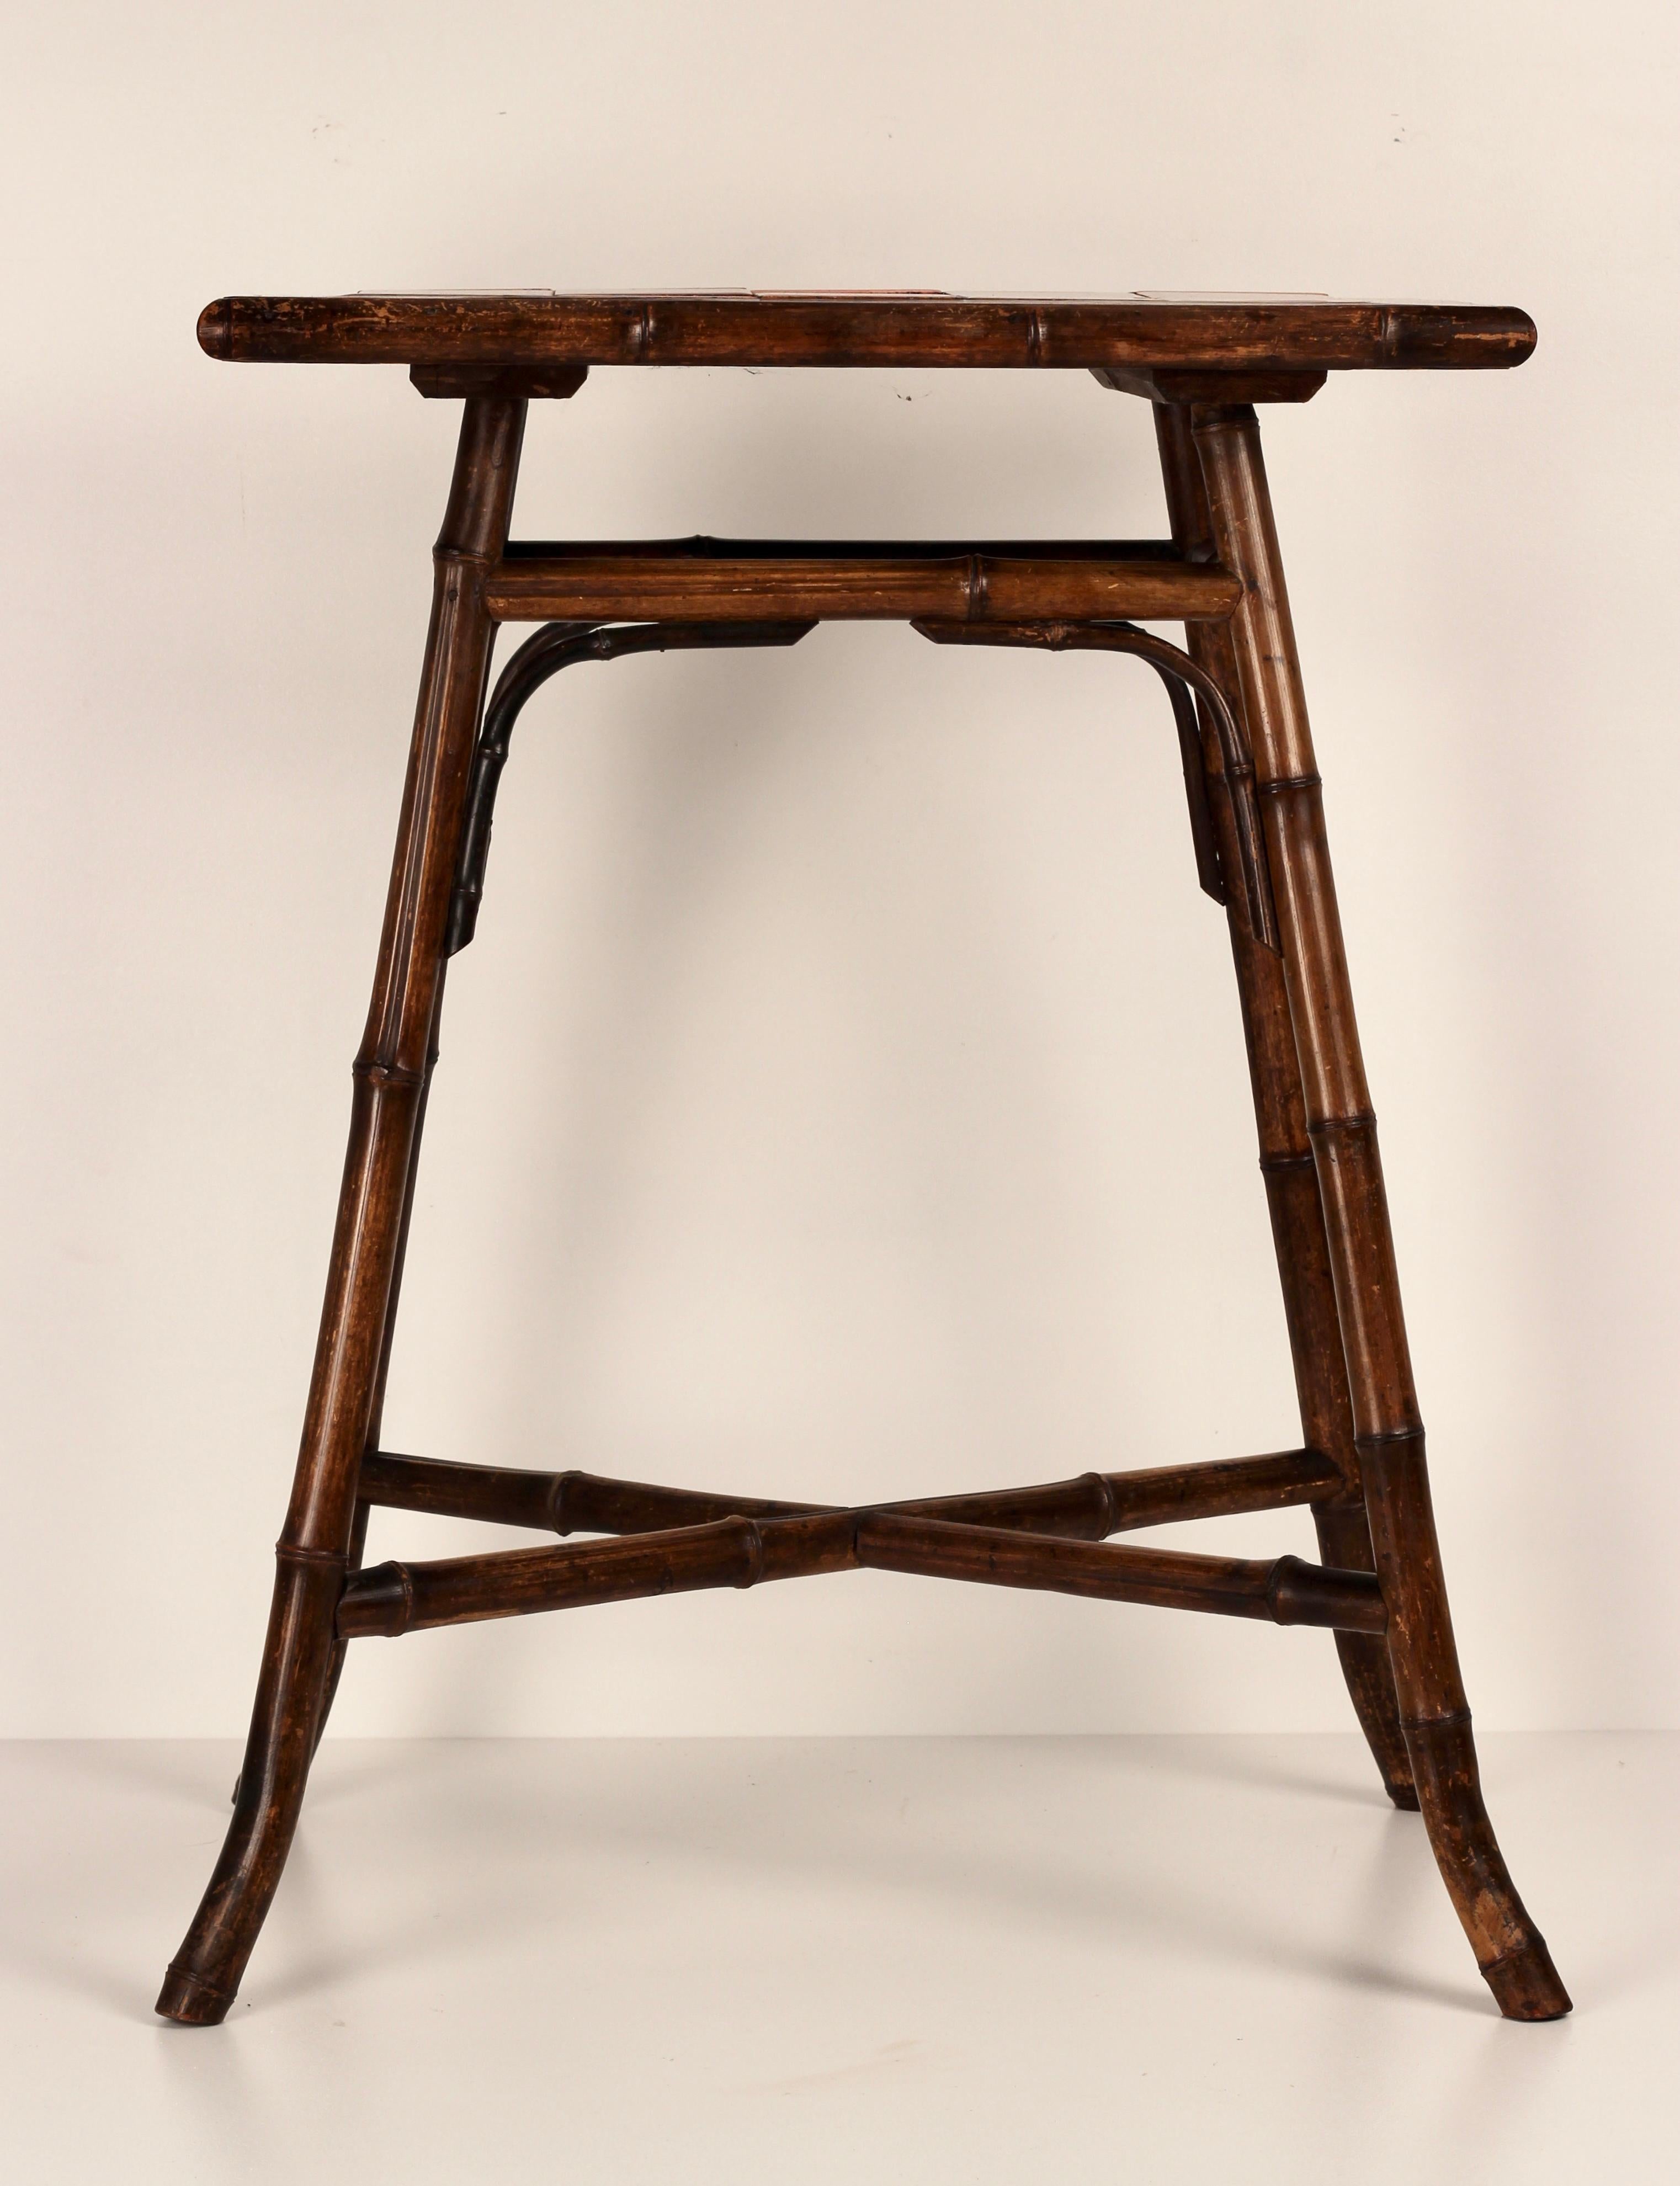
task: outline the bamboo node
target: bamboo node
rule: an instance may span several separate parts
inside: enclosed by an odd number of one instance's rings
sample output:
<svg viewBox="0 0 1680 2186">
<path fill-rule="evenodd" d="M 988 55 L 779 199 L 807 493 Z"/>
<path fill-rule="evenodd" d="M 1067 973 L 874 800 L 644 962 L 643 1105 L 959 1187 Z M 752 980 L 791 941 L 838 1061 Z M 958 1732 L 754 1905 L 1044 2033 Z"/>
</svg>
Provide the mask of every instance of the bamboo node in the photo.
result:
<svg viewBox="0 0 1680 2186">
<path fill-rule="evenodd" d="M 1257 787 L 1260 794 L 1272 796 L 1321 788 L 1323 777 L 1315 772 L 1291 776 L 1274 777 L 1258 782 Z"/>
<path fill-rule="evenodd" d="M 485 571 L 496 569 L 502 559 L 501 553 L 478 551 L 456 546 L 440 544 L 434 546 L 432 558 L 434 567 L 450 570 L 460 569 Z"/>
<path fill-rule="evenodd" d="M 1420 1462 L 1425 1443 L 1425 1432 L 1420 1425 L 1372 1435 L 1354 1436 L 1354 1448 L 1362 1471 L 1379 1477 L 1392 1462 L 1402 1461 L 1414 1453 Z"/>
<path fill-rule="evenodd" d="M 1328 1137 L 1343 1134 L 1353 1135 L 1375 1129 L 1377 1118 L 1370 1110 L 1360 1110 L 1340 1116 L 1327 1117 L 1309 1122 L 1307 1127 L 1309 1138 Z"/>
<path fill-rule="evenodd" d="M 1106 1475 L 1095 1471 L 1088 1471 L 1081 1477 L 1082 1480 L 1091 1483 L 1097 1494 L 1101 1528 L 1100 1538 L 1106 1539 L 1119 1529 L 1119 1513 L 1112 1485 Z"/>
<path fill-rule="evenodd" d="M 734 1522 L 739 1529 L 747 1553 L 747 1573 L 736 1581 L 737 1588 L 745 1589 L 757 1584 L 763 1577 L 764 1560 L 763 1538 L 759 1527 L 749 1519 L 742 1518 Z"/>
<path fill-rule="evenodd" d="M 1280 1625 L 1291 1625 L 1297 1621 L 1296 1600 L 1288 1591 L 1291 1582 L 1307 1567 L 1302 1560 L 1291 1555 L 1284 1555 L 1272 1562 L 1267 1572 L 1264 1595 L 1268 1611 L 1273 1621 Z"/>
<path fill-rule="evenodd" d="M 342 1572 L 348 1569 L 348 1557 L 344 1552 L 304 1547 L 280 1540 L 275 1544 L 275 1555 L 280 1561 L 307 1567 L 311 1566 L 332 1567 Z"/>
<path fill-rule="evenodd" d="M 409 1628 L 414 1611 L 414 1591 L 412 1576 L 406 1564 L 392 1560 L 360 1574 L 355 1583 L 354 1605 L 364 1613 L 372 1612 L 367 1628 L 380 1636 L 401 1637 Z"/>
<path fill-rule="evenodd" d="M 1417 1735 L 1427 1743 L 1432 1735 L 1453 1730 L 1469 1728 L 1472 1720 L 1471 1711 L 1466 1707 L 1431 1717 L 1416 1717 L 1403 1713 L 1400 1718 L 1402 1727 L 1408 1738 Z"/>
<path fill-rule="evenodd" d="M 213 1982 L 180 1959 L 171 1959 L 166 1969 L 167 1975 L 191 1986 L 193 1989 L 224 2005 L 231 2004 L 237 1992 L 234 1988 Z"/>
<path fill-rule="evenodd" d="M 576 1469 L 569 1469 L 553 1477 L 547 1496 L 550 1524 L 554 1531 L 563 1537 L 570 1534 L 574 1529 L 566 1507 L 569 1492 L 582 1476 Z"/>
<path fill-rule="evenodd" d="M 1490 1978 L 1500 1970 L 1515 1961 L 1533 1958 L 1537 1946 L 1543 1953 L 1546 1948 L 1543 1938 L 1532 1931 L 1524 1939 L 1486 1958 L 1477 1956 L 1478 1970 L 1485 1978 Z"/>
<path fill-rule="evenodd" d="M 352 1079 L 382 1089 L 401 1090 L 417 1090 L 426 1083 L 426 1070 L 384 1062 L 378 1058 L 358 1057 L 352 1066 Z"/>
</svg>

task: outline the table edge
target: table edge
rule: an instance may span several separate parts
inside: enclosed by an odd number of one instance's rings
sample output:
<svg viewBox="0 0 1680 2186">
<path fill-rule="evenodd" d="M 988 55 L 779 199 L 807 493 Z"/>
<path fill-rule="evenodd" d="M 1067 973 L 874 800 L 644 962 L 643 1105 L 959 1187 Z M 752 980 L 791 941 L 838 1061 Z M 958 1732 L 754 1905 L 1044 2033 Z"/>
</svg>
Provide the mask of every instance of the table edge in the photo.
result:
<svg viewBox="0 0 1680 2186">
<path fill-rule="evenodd" d="M 205 353 L 223 362 L 481 366 L 709 366 L 1238 372 L 1510 368 L 1526 361 L 1537 340 L 1533 321 L 1517 307 L 1342 301 L 1210 302 L 928 299 L 758 299 L 752 297 L 234 297 L 216 299 L 199 317 L 198 339 Z"/>
</svg>

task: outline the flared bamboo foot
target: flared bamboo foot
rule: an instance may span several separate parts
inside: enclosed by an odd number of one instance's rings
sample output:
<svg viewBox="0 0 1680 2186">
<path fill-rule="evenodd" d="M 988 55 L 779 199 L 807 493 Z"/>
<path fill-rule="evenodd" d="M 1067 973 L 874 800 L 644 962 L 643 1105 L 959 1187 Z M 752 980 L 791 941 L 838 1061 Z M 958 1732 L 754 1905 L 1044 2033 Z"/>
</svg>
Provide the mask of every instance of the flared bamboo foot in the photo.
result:
<svg viewBox="0 0 1680 2186">
<path fill-rule="evenodd" d="M 252 1723 L 226 1839 L 200 1906 L 178 1953 L 170 1965 L 154 2009 L 160 2015 L 184 2026 L 220 2024 L 230 2009 L 283 1868 L 302 1802 L 333 1641 L 333 1620 L 344 1577 L 343 1560 L 283 1550 Z"/>
<path fill-rule="evenodd" d="M 160 2016 L 184 2026 L 215 2026 L 223 2021 L 235 1998 L 235 1991 L 219 1988 L 171 1962 L 154 2009 Z"/>
<path fill-rule="evenodd" d="M 1504 2017 L 1521 2022 L 1546 2022 L 1568 2015 L 1573 2004 L 1556 1971 L 1543 1939 L 1537 1934 L 1529 1943 L 1507 1958 L 1481 1969 Z"/>
<path fill-rule="evenodd" d="M 1443 1880 L 1476 1956 L 1478 1965 L 1504 2016 L 1520 2021 L 1545 2021 L 1565 2015 L 1573 2008 L 1544 1942 L 1515 1888 L 1483 1802 L 1470 1719 L 1466 1712 L 1454 1719 L 1408 1725 L 1407 1732 L 1424 1818 Z"/>
</svg>

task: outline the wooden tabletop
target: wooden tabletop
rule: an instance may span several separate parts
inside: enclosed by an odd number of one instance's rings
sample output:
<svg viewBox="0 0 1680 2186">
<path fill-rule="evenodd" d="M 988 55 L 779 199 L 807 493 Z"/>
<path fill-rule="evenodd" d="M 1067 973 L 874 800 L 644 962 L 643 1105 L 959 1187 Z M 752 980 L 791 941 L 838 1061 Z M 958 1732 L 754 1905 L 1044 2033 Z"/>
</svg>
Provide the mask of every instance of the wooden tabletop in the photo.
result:
<svg viewBox="0 0 1680 2186">
<path fill-rule="evenodd" d="M 578 295 L 542 291 L 219 299 L 200 315 L 198 339 L 210 356 L 237 362 L 357 362 L 503 368 L 636 365 L 1088 368 L 1100 371 L 1320 374 L 1338 369 L 1500 368 L 1521 363 L 1536 342 L 1533 322 L 1515 307 L 1336 300 L 1319 296 L 1139 294 L 1062 297 L 960 296 L 938 291 L 780 292 L 736 291 Z"/>
</svg>

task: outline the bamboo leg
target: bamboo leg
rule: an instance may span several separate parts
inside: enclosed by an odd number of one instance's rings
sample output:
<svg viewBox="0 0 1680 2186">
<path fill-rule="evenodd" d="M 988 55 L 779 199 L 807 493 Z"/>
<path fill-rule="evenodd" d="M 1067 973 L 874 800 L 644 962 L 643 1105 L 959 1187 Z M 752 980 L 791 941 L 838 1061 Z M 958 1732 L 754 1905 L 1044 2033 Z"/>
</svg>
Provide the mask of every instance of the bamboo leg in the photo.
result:
<svg viewBox="0 0 1680 2186">
<path fill-rule="evenodd" d="M 418 1100 L 392 1272 L 363 1453 L 378 1449 L 410 1225 L 425 1113 L 432 1077 L 438 1057 L 437 1026 L 440 1013 L 446 958 L 440 968 L 431 1033 Z M 348 1653 L 347 1641 L 334 1640 L 311 1752 L 318 1749 L 339 1684 Z M 346 1559 L 347 1578 L 361 1569 L 372 1505 L 359 1494 L 355 1505 Z"/>
<path fill-rule="evenodd" d="M 1555 2019 L 1571 2007 L 1546 1948 L 1514 1889 L 1481 1799 L 1470 1723 L 1442 1576 L 1376 1140 L 1352 1005 L 1316 771 L 1255 417 L 1247 405 L 1196 410 L 1192 420 L 1218 558 L 1245 585 L 1229 634 L 1259 781 L 1284 945 L 1284 970 L 1351 1396 L 1355 1439 L 1377 1570 L 1388 1611 L 1390 1657 L 1419 1799 L 1442 1876 L 1502 2013 L 1519 2021 Z"/>
<path fill-rule="evenodd" d="M 1364 1507 L 1332 1278 L 1281 959 L 1257 942 L 1235 903 L 1228 916 L 1264 1178 L 1305 1442 L 1332 1459 L 1341 1477 L 1336 1492 L 1313 1506 L 1321 1555 L 1328 1566 L 1367 1572 L 1376 1569 Z M 1418 1806 L 1385 1640 L 1340 1631 L 1336 1644 L 1351 1699 L 1389 1796 L 1397 1807 L 1414 1811 Z M 1207 558 L 1214 552 L 1206 493 L 1186 406 L 1156 404 L 1154 414 L 1173 540 L 1191 558 Z M 1240 710 L 1241 693 L 1226 625 L 1204 622 L 1186 624 L 1186 647 Z M 1231 810 L 1220 786 L 1223 759 L 1217 737 L 1207 735 L 1204 744 L 1224 869 L 1235 872 Z"/>
<path fill-rule="evenodd" d="M 479 397 L 466 402 L 450 501 L 434 557 L 434 604 L 372 1001 L 356 1066 L 351 1127 L 320 1335 L 291 1503 L 281 1538 L 274 1601 L 240 1785 L 227 1840 L 186 1941 L 167 1972 L 156 2009 L 185 2024 L 216 2024 L 231 2005 L 289 1849 L 333 1663 L 333 1620 L 355 1533 L 358 1473 L 389 1353 L 389 1319 L 406 1217 L 440 983 L 445 922 L 456 874 L 465 793 L 489 663 L 491 627 L 482 601 L 485 570 L 504 546 L 524 421 L 523 401 Z"/>
</svg>

